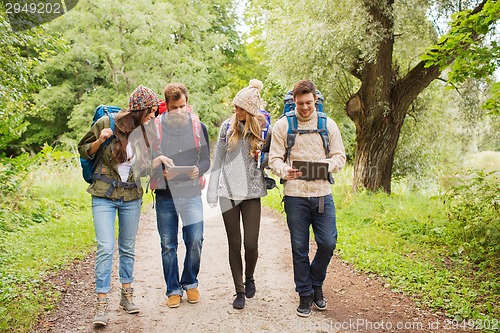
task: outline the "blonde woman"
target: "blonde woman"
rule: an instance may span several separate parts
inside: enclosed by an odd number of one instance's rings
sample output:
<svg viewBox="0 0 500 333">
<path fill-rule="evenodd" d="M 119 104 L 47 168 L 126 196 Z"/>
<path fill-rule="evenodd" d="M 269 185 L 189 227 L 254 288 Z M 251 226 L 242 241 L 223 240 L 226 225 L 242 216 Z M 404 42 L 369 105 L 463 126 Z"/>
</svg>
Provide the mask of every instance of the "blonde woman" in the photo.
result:
<svg viewBox="0 0 500 333">
<path fill-rule="evenodd" d="M 211 207 L 215 207 L 219 200 L 228 240 L 229 250 L 229 260 L 237 297 L 233 300 L 233 309 L 243 309 L 245 305 L 245 298 L 252 298 L 256 292 L 254 274 L 258 256 L 258 240 L 260 225 L 261 205 L 260 198 L 266 195 L 266 188 L 263 174 L 259 166 L 259 154 L 265 145 L 261 132 L 266 124 L 266 119 L 259 111 L 261 101 L 259 93 L 263 86 L 261 81 L 253 79 L 248 86 L 239 91 L 233 99 L 234 114 L 222 124 L 215 150 L 213 165 L 207 192 L 207 200 Z M 243 227 L 243 241 L 245 253 L 245 284 L 243 280 L 243 263 L 241 253 L 241 239 L 240 216 Z M 268 132 L 267 139 L 272 136 Z"/>
</svg>

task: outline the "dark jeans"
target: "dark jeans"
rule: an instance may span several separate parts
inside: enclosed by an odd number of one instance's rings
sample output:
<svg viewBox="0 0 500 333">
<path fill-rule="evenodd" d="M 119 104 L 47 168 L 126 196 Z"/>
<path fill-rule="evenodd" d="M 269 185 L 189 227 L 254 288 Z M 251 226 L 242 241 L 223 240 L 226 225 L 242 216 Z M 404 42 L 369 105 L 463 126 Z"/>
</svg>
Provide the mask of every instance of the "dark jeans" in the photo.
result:
<svg viewBox="0 0 500 333">
<path fill-rule="evenodd" d="M 163 272 L 167 288 L 166 296 L 170 296 L 175 294 L 182 295 L 183 291 L 189 289 L 198 287 L 198 283 L 197 276 L 199 272 L 203 239 L 203 208 L 201 196 L 186 198 L 173 198 L 157 195 L 156 200 L 157 225 L 160 236 L 162 253 Z M 178 242 L 179 214 L 182 221 L 182 235 L 186 249 L 183 271 L 179 281 L 179 275 L 178 258 L 177 254 Z"/>
<path fill-rule="evenodd" d="M 243 242 L 245 251 L 245 277 L 253 277 L 258 257 L 258 240 L 260 227 L 261 207 L 260 198 L 238 201 L 230 200 L 226 198 L 220 197 L 220 205 L 228 239 L 229 251 L 229 261 L 235 286 L 236 292 L 244 292 L 245 288 L 243 280 L 243 266 L 241 254 L 241 246 L 242 240 L 240 226 L 240 213 L 243 226 L 244 236 Z"/>
<path fill-rule="evenodd" d="M 285 196 L 284 203 L 288 226 L 290 231 L 294 270 L 294 278 L 296 289 L 300 296 L 305 296 L 313 294 L 313 287 L 322 286 L 328 266 L 336 246 L 337 236 L 335 207 L 331 194 L 324 197 L 324 213 L 318 213 L 319 203 L 319 197 L 310 198 Z M 311 264 L 309 260 L 309 228 L 311 224 L 317 246 L 317 251 Z"/>
</svg>

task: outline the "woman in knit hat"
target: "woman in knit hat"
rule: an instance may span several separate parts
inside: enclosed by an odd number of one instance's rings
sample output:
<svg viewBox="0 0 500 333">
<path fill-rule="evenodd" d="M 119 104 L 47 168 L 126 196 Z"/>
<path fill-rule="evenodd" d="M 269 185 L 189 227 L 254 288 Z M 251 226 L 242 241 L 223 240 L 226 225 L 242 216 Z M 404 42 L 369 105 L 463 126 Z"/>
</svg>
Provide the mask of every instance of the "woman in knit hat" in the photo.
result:
<svg viewBox="0 0 500 333">
<path fill-rule="evenodd" d="M 134 90 L 129 99 L 129 108 L 121 111 L 117 114 L 113 131 L 110 127 L 110 118 L 106 116 L 101 117 L 90 129 L 81 140 L 78 145 L 79 153 L 83 158 L 96 159 L 97 166 L 92 183 L 87 190 L 92 196 L 92 211 L 97 244 L 95 279 L 97 297 L 96 312 L 93 321 L 94 325 L 107 325 L 108 320 L 107 316 L 108 300 L 107 295 L 110 289 L 111 272 L 115 238 L 114 233 L 115 218 L 117 213 L 119 226 L 118 237 L 119 257 L 119 276 L 122 287 L 120 305 L 128 313 L 139 313 L 139 308 L 132 302 L 133 290 L 131 286 L 133 279 L 135 237 L 138 229 L 143 193 L 139 177 L 148 170 L 156 166 L 166 158 L 162 156 L 151 161 L 149 147 L 149 137 L 145 125 L 153 118 L 158 108 L 159 101 L 156 94 L 150 89 L 141 85 Z M 101 145 L 108 140 L 112 141 L 101 149 Z"/>
<path fill-rule="evenodd" d="M 254 277 L 254 273 L 258 256 L 258 240 L 260 225 L 261 206 L 260 199 L 267 193 L 263 174 L 259 166 L 258 157 L 265 143 L 262 137 L 262 131 L 266 125 L 266 119 L 259 111 L 261 105 L 260 92 L 263 86 L 261 81 L 253 79 L 248 86 L 239 91 L 233 99 L 234 114 L 222 124 L 215 150 L 213 166 L 207 191 L 207 201 L 214 208 L 219 200 L 229 244 L 229 261 L 236 291 L 236 297 L 233 302 L 233 309 L 243 309 L 245 305 L 245 298 L 252 298 L 256 292 Z M 243 265 L 241 253 L 241 246 L 240 215 L 243 226 L 243 234 L 245 254 L 245 284 L 243 280 Z M 271 137 L 268 132 L 267 139 Z"/>
</svg>

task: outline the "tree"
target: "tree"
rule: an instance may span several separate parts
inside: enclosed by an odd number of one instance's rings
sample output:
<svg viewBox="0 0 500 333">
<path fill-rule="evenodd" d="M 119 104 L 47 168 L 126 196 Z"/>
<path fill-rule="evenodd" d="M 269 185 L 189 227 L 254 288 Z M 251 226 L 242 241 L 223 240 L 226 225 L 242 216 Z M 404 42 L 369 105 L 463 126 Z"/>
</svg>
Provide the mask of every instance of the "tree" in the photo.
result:
<svg viewBox="0 0 500 333">
<path fill-rule="evenodd" d="M 10 155 L 13 151 L 10 147 L 12 143 L 19 139 L 29 126 L 28 116 L 35 113 L 32 95 L 47 84 L 43 72 L 39 72 L 34 69 L 49 56 L 62 48 L 64 44 L 56 37 L 50 36 L 42 26 L 25 31 L 14 32 L 11 27 L 4 11 L 0 10 L 0 119 L 0 153 L 6 153 Z"/>
<path fill-rule="evenodd" d="M 354 189 L 364 187 L 372 191 L 381 189 L 390 193 L 394 157 L 400 134 L 408 109 L 420 93 L 442 74 L 445 69 L 455 62 L 458 66 L 452 68 L 448 78 L 458 82 L 470 76 L 483 77 L 492 74 L 498 63 L 498 47 L 496 43 L 487 43 L 494 26 L 500 16 L 500 4 L 493 0 L 485 0 L 478 4 L 473 1 L 460 1 L 461 6 L 477 4 L 476 8 L 458 11 L 452 18 L 451 29 L 438 40 L 436 29 L 430 22 L 429 11 L 432 6 L 442 5 L 448 9 L 449 1 L 346 0 L 341 7 L 331 1 L 274 1 L 271 7 L 256 0 L 254 4 L 267 15 L 265 37 L 275 75 L 285 82 L 294 82 L 289 78 L 306 77 L 334 87 L 332 92 L 346 101 L 345 111 L 356 127 L 356 143 L 353 184 Z M 277 31 L 295 34 L 293 40 L 282 38 L 288 42 L 281 42 L 276 36 Z M 280 8 L 278 13 L 273 6 Z"/>
<path fill-rule="evenodd" d="M 162 88 L 169 82 L 184 82 L 190 93 L 190 102 L 203 121 L 209 124 L 217 124 L 229 111 L 227 100 L 230 93 L 229 83 L 233 78 L 228 65 L 239 47 L 239 37 L 235 29 L 236 17 L 232 0 L 198 1 L 187 0 L 167 1 L 98 0 L 94 1 L 80 1 L 76 7 L 62 17 L 51 23 L 48 28 L 55 34 L 61 33 L 69 46 L 67 51 L 56 55 L 47 60 L 42 67 L 51 85 L 35 96 L 37 109 L 46 111 L 31 121 L 33 130 L 26 133 L 24 143 L 34 146 L 61 140 L 72 142 L 87 130 L 95 107 L 100 104 L 112 104 L 125 107 L 129 95 L 137 85 L 142 84 L 150 87 L 161 96 Z M 214 134 L 215 126 L 209 126 Z"/>
</svg>

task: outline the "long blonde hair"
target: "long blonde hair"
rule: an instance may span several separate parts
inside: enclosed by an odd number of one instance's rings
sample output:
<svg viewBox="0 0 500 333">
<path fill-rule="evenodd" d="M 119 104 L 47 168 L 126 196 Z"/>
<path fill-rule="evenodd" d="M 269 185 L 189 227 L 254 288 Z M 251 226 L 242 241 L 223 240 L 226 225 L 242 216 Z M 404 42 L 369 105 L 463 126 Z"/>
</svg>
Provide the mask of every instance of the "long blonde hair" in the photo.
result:
<svg viewBox="0 0 500 333">
<path fill-rule="evenodd" d="M 228 133 L 229 137 L 227 141 L 228 145 L 228 150 L 231 151 L 235 148 L 237 143 L 240 138 L 247 138 L 250 145 L 250 157 L 256 156 L 256 152 L 262 148 L 263 142 L 261 135 L 261 129 L 265 124 L 266 120 L 264 116 L 259 113 L 255 116 L 253 116 L 246 111 L 246 119 L 243 128 L 241 128 L 240 123 L 235 114 L 231 117 L 230 124 L 231 124 Z"/>
</svg>

